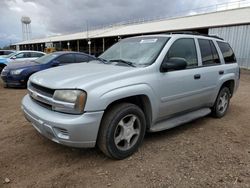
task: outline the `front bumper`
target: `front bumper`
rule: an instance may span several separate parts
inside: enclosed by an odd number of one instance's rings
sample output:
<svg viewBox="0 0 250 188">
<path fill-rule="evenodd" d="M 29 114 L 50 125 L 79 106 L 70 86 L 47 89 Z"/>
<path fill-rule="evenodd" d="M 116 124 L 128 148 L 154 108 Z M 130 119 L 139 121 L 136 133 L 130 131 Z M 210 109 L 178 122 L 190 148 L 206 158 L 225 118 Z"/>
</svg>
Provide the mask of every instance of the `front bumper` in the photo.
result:
<svg viewBox="0 0 250 188">
<path fill-rule="evenodd" d="M 26 81 L 23 77 L 19 76 L 21 77 L 18 76 L 12 77 L 8 75 L 3 75 L 2 73 L 1 78 L 6 86 L 13 87 L 26 87 Z"/>
<path fill-rule="evenodd" d="M 49 110 L 41 106 L 36 103 L 27 95 L 23 98 L 22 105 L 22 109 L 27 120 L 30 121 L 34 128 L 40 133 L 47 138 L 57 143 L 68 146 L 73 147 L 83 148 L 90 147 L 95 147 L 97 137 L 99 128 L 104 111 L 92 112 L 87 112 L 81 115 L 74 115 L 61 113 Z"/>
</svg>

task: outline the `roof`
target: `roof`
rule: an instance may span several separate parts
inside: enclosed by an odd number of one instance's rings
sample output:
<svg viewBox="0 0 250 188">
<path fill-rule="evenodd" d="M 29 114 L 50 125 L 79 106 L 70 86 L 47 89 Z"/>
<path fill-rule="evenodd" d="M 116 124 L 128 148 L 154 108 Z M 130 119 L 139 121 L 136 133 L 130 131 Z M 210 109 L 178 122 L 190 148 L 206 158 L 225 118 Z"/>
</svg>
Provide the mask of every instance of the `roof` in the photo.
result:
<svg viewBox="0 0 250 188">
<path fill-rule="evenodd" d="M 96 38 L 100 38 L 116 36 L 121 36 L 152 33 L 181 30 L 198 29 L 216 27 L 236 25 L 249 24 L 250 22 L 250 17 L 249 15 L 250 11 L 250 7 L 246 7 L 242 8 L 234 9 L 222 11 L 203 14 L 182 17 L 170 19 L 164 19 L 156 21 L 152 21 L 143 23 L 132 24 L 122 25 L 117 25 L 112 27 L 99 29 L 86 32 L 81 32 L 70 34 L 55 36 L 39 39 L 35 39 L 18 43 L 15 45 L 28 44 L 32 44 L 50 42 L 68 41 L 81 39 Z"/>
</svg>

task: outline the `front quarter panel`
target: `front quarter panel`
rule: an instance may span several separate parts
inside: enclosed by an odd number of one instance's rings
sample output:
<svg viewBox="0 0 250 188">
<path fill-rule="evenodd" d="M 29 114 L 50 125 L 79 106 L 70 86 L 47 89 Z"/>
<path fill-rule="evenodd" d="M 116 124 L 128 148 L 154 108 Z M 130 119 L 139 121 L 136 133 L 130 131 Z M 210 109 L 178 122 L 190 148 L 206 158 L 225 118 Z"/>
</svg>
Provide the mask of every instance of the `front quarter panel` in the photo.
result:
<svg viewBox="0 0 250 188">
<path fill-rule="evenodd" d="M 152 120 L 153 120 L 157 117 L 159 102 L 160 101 L 156 99 L 156 96 L 152 88 L 147 84 L 143 83 L 139 84 L 129 85 L 120 87 L 113 89 L 110 90 L 103 93 L 102 94 L 98 93 L 98 90 L 92 91 L 88 93 L 87 102 L 85 107 L 85 111 L 97 111 L 104 110 L 112 103 L 118 100 L 133 96 L 142 95 L 146 96 L 149 99 L 152 110 Z"/>
</svg>

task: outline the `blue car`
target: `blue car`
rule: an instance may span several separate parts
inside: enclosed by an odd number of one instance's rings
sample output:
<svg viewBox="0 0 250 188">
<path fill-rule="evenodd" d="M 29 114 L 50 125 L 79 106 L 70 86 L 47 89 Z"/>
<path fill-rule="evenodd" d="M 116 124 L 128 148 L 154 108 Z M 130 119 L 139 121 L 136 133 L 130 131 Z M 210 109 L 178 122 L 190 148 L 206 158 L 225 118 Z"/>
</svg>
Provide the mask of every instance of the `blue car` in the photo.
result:
<svg viewBox="0 0 250 188">
<path fill-rule="evenodd" d="M 73 63 L 87 62 L 93 60 L 97 59 L 96 58 L 87 54 L 78 52 L 56 52 L 54 53 L 45 55 L 35 60 L 30 61 L 26 61 L 15 63 L 11 63 L 9 64 L 2 70 L 1 77 L 3 81 L 4 85 L 4 87 L 25 87 L 27 86 L 27 82 L 29 78 L 33 73 L 53 67 L 58 66 L 65 65 Z"/>
</svg>

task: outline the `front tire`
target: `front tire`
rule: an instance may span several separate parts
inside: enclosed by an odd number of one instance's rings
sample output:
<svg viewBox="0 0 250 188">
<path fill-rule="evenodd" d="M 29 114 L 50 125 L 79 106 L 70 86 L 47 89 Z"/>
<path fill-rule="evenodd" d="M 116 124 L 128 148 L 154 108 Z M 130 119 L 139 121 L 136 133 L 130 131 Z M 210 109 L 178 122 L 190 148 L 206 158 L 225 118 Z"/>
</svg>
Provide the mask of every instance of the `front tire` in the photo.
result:
<svg viewBox="0 0 250 188">
<path fill-rule="evenodd" d="M 116 159 L 123 159 L 133 154 L 138 148 L 141 144 L 143 140 L 145 134 L 146 128 L 146 123 L 144 114 L 142 110 L 137 106 L 133 104 L 129 103 L 118 104 L 113 106 L 110 110 L 106 112 L 103 118 L 100 129 L 97 141 L 97 144 L 101 151 L 109 157 Z"/>
<path fill-rule="evenodd" d="M 212 109 L 212 113 L 213 117 L 220 118 L 222 118 L 226 113 L 228 109 L 230 101 L 231 93 L 228 87 L 223 87 L 220 91 L 218 95 L 215 103 Z"/>
</svg>

